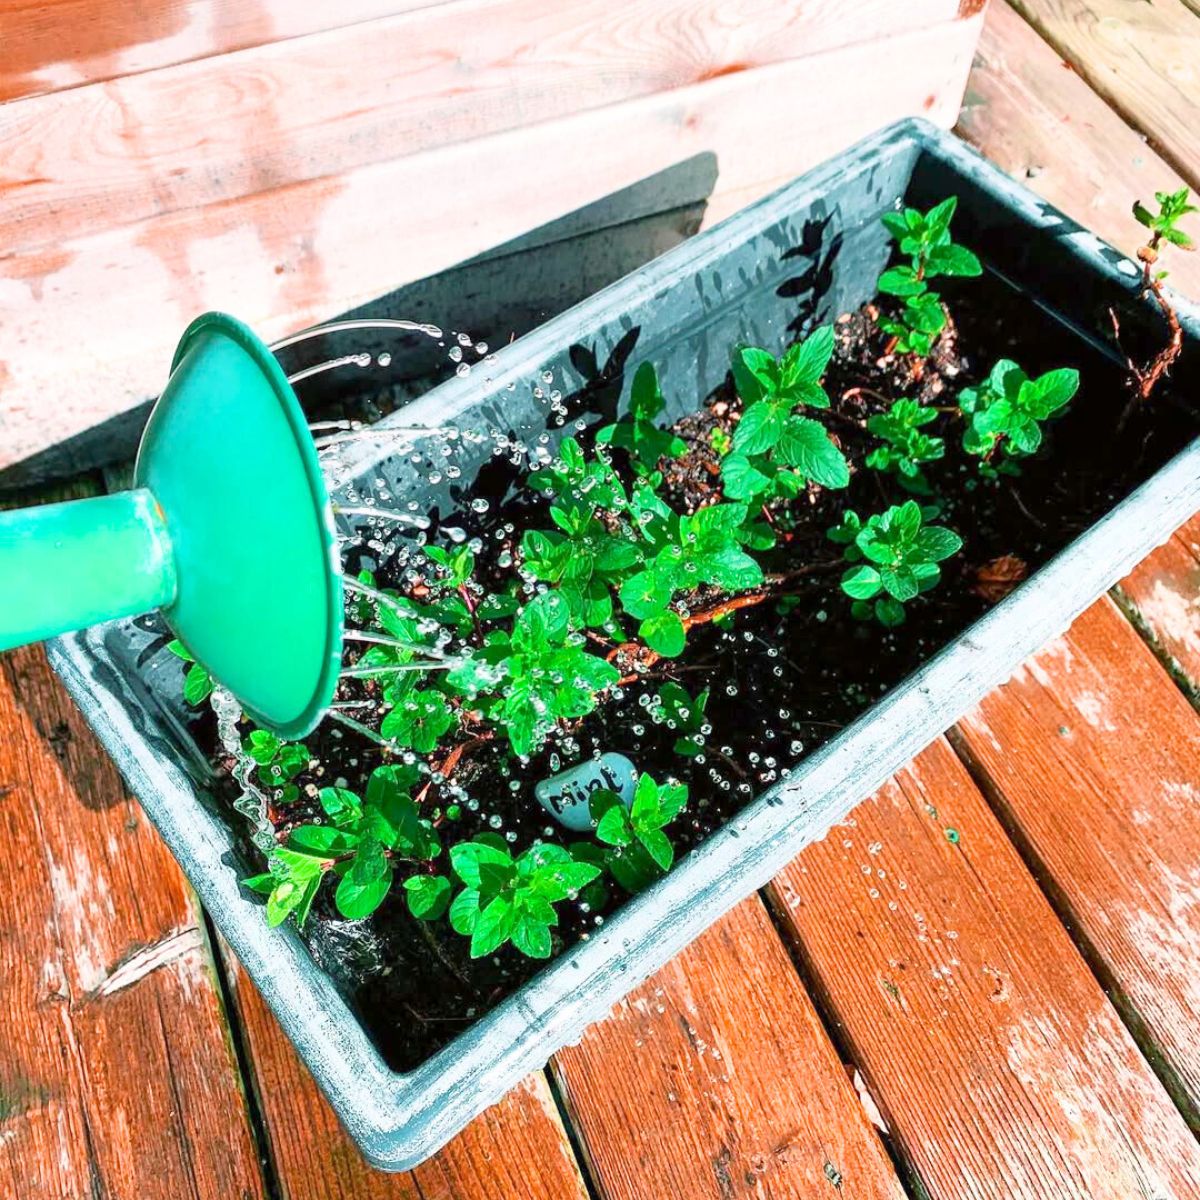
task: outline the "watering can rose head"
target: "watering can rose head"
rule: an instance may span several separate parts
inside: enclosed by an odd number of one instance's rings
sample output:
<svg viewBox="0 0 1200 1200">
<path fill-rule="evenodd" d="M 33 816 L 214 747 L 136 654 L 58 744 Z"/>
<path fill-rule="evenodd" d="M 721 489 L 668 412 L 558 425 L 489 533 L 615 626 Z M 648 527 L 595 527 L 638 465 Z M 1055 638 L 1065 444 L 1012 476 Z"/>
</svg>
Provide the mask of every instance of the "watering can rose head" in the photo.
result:
<svg viewBox="0 0 1200 1200">
<path fill-rule="evenodd" d="M 224 314 L 208 313 L 193 322 L 181 339 L 167 386 L 155 406 L 138 452 L 133 491 L 0 514 L 0 571 L 7 592 L 0 616 L 0 650 L 104 621 L 158 610 L 196 666 L 190 674 L 195 695 L 202 677 L 226 687 L 258 723 L 288 737 L 311 730 L 332 699 L 341 655 L 342 591 L 328 497 L 306 422 L 290 385 L 270 351 L 248 328 Z M 278 588 L 275 562 L 286 561 L 293 580 L 287 589 Z M 272 529 L 272 555 L 264 555 L 255 529 Z"/>
</svg>

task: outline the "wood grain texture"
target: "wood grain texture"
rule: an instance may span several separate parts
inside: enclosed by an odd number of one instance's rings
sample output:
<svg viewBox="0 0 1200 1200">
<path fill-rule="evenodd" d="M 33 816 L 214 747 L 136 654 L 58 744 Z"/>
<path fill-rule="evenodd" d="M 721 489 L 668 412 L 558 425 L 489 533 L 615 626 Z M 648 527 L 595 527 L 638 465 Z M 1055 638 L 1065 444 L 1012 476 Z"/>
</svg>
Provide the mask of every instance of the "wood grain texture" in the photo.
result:
<svg viewBox="0 0 1200 1200">
<path fill-rule="evenodd" d="M 526 1200 L 587 1200 L 587 1192 L 560 1121 L 544 1074 L 534 1074 L 474 1121 L 447 1146 L 411 1172 L 388 1174 L 371 1169 L 351 1142 L 247 975 L 226 950 L 230 981 L 247 1046 L 254 1086 L 265 1118 L 271 1167 L 277 1179 L 281 1200 Z"/>
<path fill-rule="evenodd" d="M 965 770 L 944 740 L 937 742 L 777 877 L 768 890 L 778 915 L 794 936 L 814 986 L 878 1103 L 900 1154 L 914 1168 L 931 1200 L 998 1200 L 1156 1197 L 1182 1200 L 1200 1189 L 1200 1149 Z"/>
<path fill-rule="evenodd" d="M 1142 1033 L 1165 1074 L 1194 1117 L 1200 1109 L 1200 901 L 1200 720 L 1133 629 L 1107 597 L 1085 612 L 1066 635 L 1035 656 L 960 723 L 954 739 L 1008 827 L 1013 829 L 1068 925 L 1088 948 L 1088 954 L 1134 1031 Z"/>
<path fill-rule="evenodd" d="M 224 1015 L 195 905 L 167 851 L 131 799 L 37 648 L 25 649 L 0 658 L 0 819 L 5 850 L 0 899 L 0 1194 L 20 1200 L 81 1200 L 85 1197 L 163 1196 L 251 1200 L 264 1192 Z"/>
<path fill-rule="evenodd" d="M 131 3 L 127 0 L 6 0 L 2 15 L 3 54 L 0 58 L 0 102 L 116 78 L 422 7 L 429 7 L 447 0 L 341 0 L 336 4 L 270 0 L 160 0 L 149 3 Z"/>
<path fill-rule="evenodd" d="M 1067 68 L 1059 55 L 1003 0 L 993 0 L 984 23 L 956 131 L 1000 167 L 1083 225 L 1129 254 L 1143 242 L 1143 229 L 1130 215 L 1134 199 L 1149 202 L 1155 191 L 1184 187 L 1185 182 L 1076 72 Z M 1170 264 L 1170 285 L 1181 293 L 1200 300 L 1200 254 L 1173 253 Z"/>
<path fill-rule="evenodd" d="M 443 5 L 0 107 L 0 217 L 5 253 L 24 251 L 179 210 L 217 204 L 410 154 L 861 41 L 954 19 L 958 0 L 912 0 L 902 8 L 882 0 L 585 0 L 547 6 L 543 0 L 477 0 L 473 3 Z"/>
<path fill-rule="evenodd" d="M 847 47 L 580 114 L 260 193 L 232 203 L 178 211 L 37 251 L 0 258 L 0 468 L 150 397 L 161 387 L 174 344 L 188 320 L 208 307 L 233 311 L 268 338 L 345 310 L 442 269 L 702 151 L 717 152 L 719 188 L 750 198 L 784 172 L 793 176 L 894 118 L 918 112 L 949 126 L 957 112 L 981 18 L 949 22 L 883 43 Z M 796 118 L 818 98 L 826 115 L 797 138 Z M 883 67 L 912 59 L 923 62 L 920 73 Z"/>
<path fill-rule="evenodd" d="M 1179 0 L 1013 0 L 1014 8 L 1033 25 L 1070 64 L 1194 186 L 1200 186 L 1200 19 Z"/>
<path fill-rule="evenodd" d="M 1178 529 L 1167 543 L 1145 559 L 1117 586 L 1116 596 L 1122 607 L 1147 637 L 1151 645 L 1171 674 L 1193 701 L 1200 705 L 1200 514 Z"/>
<path fill-rule="evenodd" d="M 758 897 L 740 904 L 679 956 L 615 1007 L 609 1019 L 590 1028 L 579 1044 L 556 1054 L 552 1066 L 596 1188 L 603 1200 L 654 1200 L 659 1197 L 724 1200 L 745 1196 L 902 1199 L 904 1191 Z"/>
</svg>

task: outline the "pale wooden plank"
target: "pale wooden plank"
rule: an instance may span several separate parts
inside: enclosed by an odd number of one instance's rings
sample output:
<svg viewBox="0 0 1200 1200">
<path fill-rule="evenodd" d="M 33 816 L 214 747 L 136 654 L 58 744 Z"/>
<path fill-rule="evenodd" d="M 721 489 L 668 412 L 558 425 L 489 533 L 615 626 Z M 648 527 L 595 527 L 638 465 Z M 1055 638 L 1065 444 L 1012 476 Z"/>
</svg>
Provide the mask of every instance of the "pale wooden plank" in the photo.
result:
<svg viewBox="0 0 1200 1200">
<path fill-rule="evenodd" d="M 1195 1037 L 1200 1021 L 1200 720 L 1111 601 L 1104 598 L 1078 618 L 1068 633 L 1035 656 L 960 723 L 954 739 L 1007 825 L 1013 829 L 1068 925 L 1088 947 L 1090 957 L 1114 999 L 1192 1114 L 1200 1111 L 1200 1048 Z"/>
<path fill-rule="evenodd" d="M 244 970 L 226 951 L 229 978 L 246 1039 L 255 1088 L 264 1114 L 271 1165 L 278 1181 L 282 1200 L 518 1200 L 587 1200 L 587 1192 L 543 1075 L 536 1072 L 478 1118 L 443 1149 L 411 1172 L 388 1174 L 372 1169 L 349 1139 Z"/>
<path fill-rule="evenodd" d="M 363 166 L 871 38 L 954 19 L 958 0 L 914 0 L 902 8 L 886 0 L 582 0 L 548 7 L 543 0 L 480 0 L 470 5 L 445 5 L 0 107 L 0 222 L 7 254 L 45 247 L 112 227 L 353 170 Z"/>
<path fill-rule="evenodd" d="M 650 1197 L 726 1200 L 735 1196 L 763 1195 L 779 1200 L 834 1196 L 902 1200 L 903 1189 L 758 897 L 735 908 L 673 961 L 619 1003 L 606 1020 L 590 1028 L 579 1044 L 560 1051 L 551 1064 L 596 1188 L 602 1200 L 646 1200 Z"/>
<path fill-rule="evenodd" d="M 1200 186 L 1200 20 L 1178 0 L 1013 0 L 1015 9 L 1033 25 L 1065 59 L 1194 186 Z"/>
<path fill-rule="evenodd" d="M 35 3 L 7 0 L 0 60 L 0 102 L 124 76 L 379 17 L 448 2 L 444 0 L 343 0 L 336 4 L 291 0 L 156 0 L 152 3 L 131 3 L 127 0 L 39 0 Z"/>
<path fill-rule="evenodd" d="M 464 259 L 698 153 L 715 150 L 719 161 L 718 197 L 728 191 L 750 197 L 784 171 L 793 176 L 888 121 L 918 112 L 948 126 L 956 115 L 980 21 L 978 16 L 897 37 L 713 79 L 705 83 L 268 192 L 235 203 L 170 214 L 38 252 L 0 258 L 0 468 L 154 395 L 181 329 L 199 311 L 217 306 L 237 313 L 269 337 L 330 316 Z M 819 104 L 824 117 L 796 137 L 796 116 Z M 909 60 L 923 63 L 919 72 L 899 68 Z"/>
<path fill-rule="evenodd" d="M 1154 651 L 1193 702 L 1200 706 L 1200 518 L 1200 514 L 1179 528 L 1168 542 L 1142 561 L 1114 590 L 1118 602 L 1148 639 Z"/>
<path fill-rule="evenodd" d="M 981 36 L 956 131 L 1002 168 L 1083 225 L 1129 254 L 1143 242 L 1143 229 L 1130 215 L 1134 199 L 1150 202 L 1154 192 L 1186 186 L 1182 177 L 1106 104 L 1078 73 L 1065 68 L 1060 56 L 1003 0 L 992 0 Z M 1200 300 L 1200 254 L 1171 253 L 1167 263 L 1171 287 Z"/>
<path fill-rule="evenodd" d="M 930 1200 L 1082 1200 L 1126 1200 L 1133 1196 L 1183 1200 L 1200 1189 L 1200 1149 L 964 768 L 944 741 L 939 741 L 778 876 L 768 890 L 777 913 L 795 937 L 807 974 L 881 1109 L 896 1149 L 917 1174 Z"/>
<path fill-rule="evenodd" d="M 0 1194 L 22 1200 L 65 1197 L 186 1196 L 201 1200 L 248 1200 L 265 1195 L 237 1069 L 195 904 L 169 854 L 132 800 L 38 649 L 25 649 L 0 659 L 0 827 L 6 854 L 0 877 L 0 1029 Z"/>
</svg>

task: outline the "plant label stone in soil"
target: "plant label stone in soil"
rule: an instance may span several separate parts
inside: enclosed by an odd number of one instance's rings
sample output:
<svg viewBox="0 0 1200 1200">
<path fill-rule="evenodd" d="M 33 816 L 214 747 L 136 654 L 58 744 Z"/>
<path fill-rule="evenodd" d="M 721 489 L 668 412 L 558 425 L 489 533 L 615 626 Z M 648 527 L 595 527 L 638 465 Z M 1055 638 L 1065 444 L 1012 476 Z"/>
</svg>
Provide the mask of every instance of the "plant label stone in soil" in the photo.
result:
<svg viewBox="0 0 1200 1200">
<path fill-rule="evenodd" d="M 534 792 L 539 802 L 563 826 L 571 831 L 583 832 L 591 830 L 594 824 L 590 809 L 591 796 L 597 791 L 606 790 L 616 793 L 627 809 L 632 805 L 636 781 L 636 773 L 633 763 L 623 755 L 609 751 L 595 759 L 541 781 L 535 785 Z"/>
</svg>

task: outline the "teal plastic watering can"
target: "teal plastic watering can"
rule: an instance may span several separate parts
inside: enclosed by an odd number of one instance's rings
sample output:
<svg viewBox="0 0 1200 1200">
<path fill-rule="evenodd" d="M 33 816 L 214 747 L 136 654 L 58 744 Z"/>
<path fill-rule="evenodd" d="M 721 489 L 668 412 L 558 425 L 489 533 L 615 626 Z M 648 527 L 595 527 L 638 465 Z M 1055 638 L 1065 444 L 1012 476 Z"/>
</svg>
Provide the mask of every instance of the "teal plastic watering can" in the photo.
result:
<svg viewBox="0 0 1200 1200">
<path fill-rule="evenodd" d="M 0 514 L 0 651 L 106 620 L 158 610 L 180 641 L 257 723 L 287 738 L 310 732 L 332 700 L 341 658 L 343 622 L 342 579 L 328 494 L 303 412 L 277 360 L 251 330 L 228 315 L 209 312 L 189 325 L 176 352 L 169 381 L 153 411 L 138 451 L 132 491 Z"/>
</svg>

